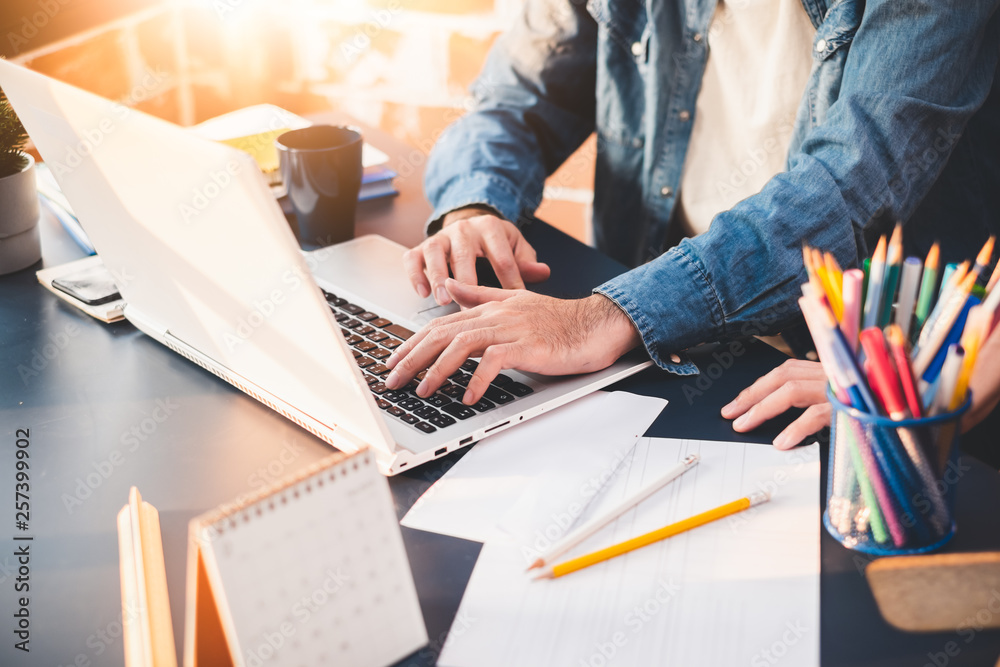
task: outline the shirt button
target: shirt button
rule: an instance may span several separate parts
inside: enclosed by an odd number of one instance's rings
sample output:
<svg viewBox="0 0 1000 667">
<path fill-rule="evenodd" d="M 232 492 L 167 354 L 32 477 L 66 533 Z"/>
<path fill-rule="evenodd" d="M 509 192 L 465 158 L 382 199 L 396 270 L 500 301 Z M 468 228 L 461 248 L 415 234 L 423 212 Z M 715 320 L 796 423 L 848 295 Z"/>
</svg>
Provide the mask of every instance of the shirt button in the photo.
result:
<svg viewBox="0 0 1000 667">
<path fill-rule="evenodd" d="M 685 110 L 681 110 L 679 114 L 679 118 L 682 122 L 686 122 L 690 120 L 691 115 L 689 111 Z"/>
<path fill-rule="evenodd" d="M 672 193 L 673 192 L 672 188 L 665 186 L 660 189 L 660 192 L 661 196 L 665 197 L 669 197 Z"/>
<path fill-rule="evenodd" d="M 643 140 L 640 138 L 633 138 L 632 142 L 631 142 L 633 147 L 636 148 L 641 148 L 643 145 Z"/>
<path fill-rule="evenodd" d="M 826 50 L 827 45 L 827 41 L 825 39 L 821 39 L 816 42 L 815 47 L 815 52 L 821 53 Z"/>
<path fill-rule="evenodd" d="M 695 33 L 693 36 L 693 40 L 696 42 L 700 42 L 701 41 L 703 37 L 701 33 Z"/>
<path fill-rule="evenodd" d="M 631 45 L 631 51 L 634 56 L 641 56 L 643 53 L 643 47 L 640 42 L 636 42 Z"/>
</svg>

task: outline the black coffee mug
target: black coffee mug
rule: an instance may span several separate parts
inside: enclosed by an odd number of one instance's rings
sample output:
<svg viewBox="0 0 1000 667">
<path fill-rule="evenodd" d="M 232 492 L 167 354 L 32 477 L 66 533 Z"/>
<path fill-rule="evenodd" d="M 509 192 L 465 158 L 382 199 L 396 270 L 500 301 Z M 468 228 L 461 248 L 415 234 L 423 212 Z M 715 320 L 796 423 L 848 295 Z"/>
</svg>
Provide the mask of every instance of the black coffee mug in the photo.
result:
<svg viewBox="0 0 1000 667">
<path fill-rule="evenodd" d="M 301 245 L 324 246 L 353 239 L 355 214 L 362 178 L 362 136 L 356 131 L 348 128 L 325 125 L 316 125 L 283 133 L 275 140 L 278 151 L 280 172 L 295 214 L 292 227 Z"/>
</svg>

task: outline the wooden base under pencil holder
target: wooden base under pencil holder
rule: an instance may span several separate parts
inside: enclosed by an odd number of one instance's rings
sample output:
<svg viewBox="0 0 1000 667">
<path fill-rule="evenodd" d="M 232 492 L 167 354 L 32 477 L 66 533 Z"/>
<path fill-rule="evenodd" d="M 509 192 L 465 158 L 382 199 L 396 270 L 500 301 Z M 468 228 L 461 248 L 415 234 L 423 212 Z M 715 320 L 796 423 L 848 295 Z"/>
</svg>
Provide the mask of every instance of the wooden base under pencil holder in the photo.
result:
<svg viewBox="0 0 1000 667">
<path fill-rule="evenodd" d="M 960 419 L 969 407 L 971 398 L 955 411 L 933 417 L 897 421 L 859 411 L 842 403 L 828 391 L 828 397 L 833 407 L 826 511 L 822 521 L 829 533 L 847 548 L 877 555 L 917 554 L 935 550 L 949 541 L 955 532 L 954 499 L 958 474 L 955 469 L 960 433 Z"/>
</svg>

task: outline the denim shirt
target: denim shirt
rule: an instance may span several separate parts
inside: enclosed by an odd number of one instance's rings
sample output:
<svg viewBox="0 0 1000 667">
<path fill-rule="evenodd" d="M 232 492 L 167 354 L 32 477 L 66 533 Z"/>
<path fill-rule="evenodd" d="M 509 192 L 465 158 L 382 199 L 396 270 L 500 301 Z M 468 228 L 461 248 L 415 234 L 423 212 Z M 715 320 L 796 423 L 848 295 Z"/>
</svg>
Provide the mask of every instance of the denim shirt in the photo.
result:
<svg viewBox="0 0 1000 667">
<path fill-rule="evenodd" d="M 681 375 L 698 371 L 689 362 L 672 362 L 670 353 L 706 341 L 776 333 L 798 319 L 797 298 L 806 279 L 801 254 L 803 241 L 832 252 L 843 266 L 857 266 L 874 238 L 898 220 L 905 221 L 907 252 L 924 252 L 940 236 L 946 259 L 971 257 L 1000 222 L 1000 97 L 994 92 L 1000 43 L 999 0 L 800 0 L 817 31 L 811 50 L 812 70 L 797 113 L 786 168 L 757 193 L 716 216 L 706 233 L 666 248 L 708 48 L 707 34 L 717 3 L 709 0 L 565 0 L 529 0 L 515 26 L 498 40 L 472 90 L 475 108 L 443 133 L 429 160 L 425 184 L 437 220 L 447 212 L 471 204 L 487 205 L 512 222 L 536 210 L 545 180 L 594 131 L 597 137 L 593 222 L 597 247 L 633 269 L 594 290 L 614 300 L 630 316 L 654 362 Z"/>
</svg>

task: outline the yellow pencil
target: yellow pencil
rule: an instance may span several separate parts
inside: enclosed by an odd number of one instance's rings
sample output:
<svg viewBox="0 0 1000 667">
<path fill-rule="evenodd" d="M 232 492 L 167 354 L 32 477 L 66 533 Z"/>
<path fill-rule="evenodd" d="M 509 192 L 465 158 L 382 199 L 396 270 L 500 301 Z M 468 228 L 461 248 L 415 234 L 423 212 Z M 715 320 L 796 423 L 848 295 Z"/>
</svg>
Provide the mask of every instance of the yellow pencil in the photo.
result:
<svg viewBox="0 0 1000 667">
<path fill-rule="evenodd" d="M 545 569 L 535 579 L 544 579 L 560 577 L 687 531 L 766 502 L 770 500 L 770 494 L 763 491 L 757 491 L 745 497 L 626 541 Z"/>
<path fill-rule="evenodd" d="M 834 283 L 834 277 L 830 273 L 821 252 L 817 250 L 813 250 L 813 267 L 819 283 L 823 291 L 838 322 L 843 318 L 843 302 L 841 294 L 840 285 Z"/>
<path fill-rule="evenodd" d="M 957 410 L 965 401 L 969 383 L 975 366 L 979 350 L 989 331 L 989 325 L 992 320 L 992 314 L 985 310 L 981 305 L 971 307 L 961 341 L 961 346 L 965 350 L 965 354 L 953 396 L 950 397 L 948 409 L 952 411 Z"/>
<path fill-rule="evenodd" d="M 843 272 L 839 264 L 833 254 L 827 251 L 824 255 L 824 260 L 826 268 L 832 279 L 834 284 L 838 289 L 842 289 Z"/>
</svg>

